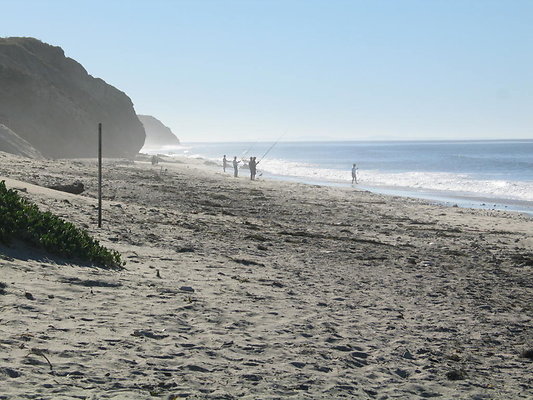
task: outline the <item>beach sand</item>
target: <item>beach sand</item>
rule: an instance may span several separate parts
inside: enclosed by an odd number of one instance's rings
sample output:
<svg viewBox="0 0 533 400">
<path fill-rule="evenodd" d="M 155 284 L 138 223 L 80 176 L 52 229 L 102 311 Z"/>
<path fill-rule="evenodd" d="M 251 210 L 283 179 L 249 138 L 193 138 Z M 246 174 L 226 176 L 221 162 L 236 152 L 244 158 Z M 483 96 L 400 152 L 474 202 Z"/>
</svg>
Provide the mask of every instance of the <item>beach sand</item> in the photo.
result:
<svg viewBox="0 0 533 400">
<path fill-rule="evenodd" d="M 417 200 L 385 196 L 357 190 L 261 180 L 251 182 L 245 174 L 237 179 L 199 160 L 181 158 L 153 167 L 146 161 L 105 160 L 103 228 L 97 229 L 96 164 L 94 160 L 32 160 L 0 153 L 0 178 L 36 204 L 89 231 L 107 247 L 120 251 L 126 263 L 124 271 L 111 271 L 78 264 L 18 244 L 0 247 L 0 317 L 0 399 L 289 399 L 423 399 L 531 399 L 533 395 L 533 360 L 522 355 L 533 348 L 533 218 L 515 213 L 440 206 Z M 43 188 L 48 185 L 82 180 L 87 190 L 80 196 Z"/>
</svg>

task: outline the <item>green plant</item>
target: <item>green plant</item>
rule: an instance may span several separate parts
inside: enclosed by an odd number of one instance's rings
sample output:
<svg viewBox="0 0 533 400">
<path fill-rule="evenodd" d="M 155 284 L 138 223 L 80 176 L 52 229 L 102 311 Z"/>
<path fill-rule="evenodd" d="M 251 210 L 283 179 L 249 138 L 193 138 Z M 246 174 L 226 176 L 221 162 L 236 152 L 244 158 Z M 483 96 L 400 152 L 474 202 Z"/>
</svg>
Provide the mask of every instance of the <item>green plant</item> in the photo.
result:
<svg viewBox="0 0 533 400">
<path fill-rule="evenodd" d="M 76 258 L 89 261 L 106 268 L 119 268 L 124 264 L 119 253 L 102 246 L 85 231 L 78 228 L 72 223 L 65 221 L 51 213 L 40 211 L 37 206 L 20 197 L 16 191 L 5 187 L 5 181 L 0 181 L 0 188 L 0 242 L 8 244 L 14 239 L 18 239 L 39 247 L 43 248 L 51 253 L 70 258 Z"/>
</svg>

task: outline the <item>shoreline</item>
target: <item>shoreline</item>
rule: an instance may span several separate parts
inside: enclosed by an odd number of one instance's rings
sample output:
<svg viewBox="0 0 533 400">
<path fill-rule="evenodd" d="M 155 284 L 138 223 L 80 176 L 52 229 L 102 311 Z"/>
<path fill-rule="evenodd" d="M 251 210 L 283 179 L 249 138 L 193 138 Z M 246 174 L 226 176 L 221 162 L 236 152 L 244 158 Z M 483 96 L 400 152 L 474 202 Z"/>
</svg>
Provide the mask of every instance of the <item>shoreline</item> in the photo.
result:
<svg viewBox="0 0 533 400">
<path fill-rule="evenodd" d="M 197 160 L 183 159 L 153 167 L 146 161 L 104 160 L 104 228 L 96 228 L 96 160 L 32 160 L 0 153 L 0 176 L 18 180 L 10 183 L 36 204 L 88 230 L 105 246 L 119 251 L 127 262 L 125 271 L 115 272 L 79 266 L 22 246 L 9 253 L 0 245 L 1 282 L 5 282 L 0 329 L 0 377 L 4 379 L 1 398 L 52 399 L 77 395 L 102 399 L 133 398 L 249 399 L 304 398 L 320 399 L 345 398 L 496 398 L 527 399 L 533 388 L 531 360 L 520 355 L 532 348 L 533 297 L 529 278 L 533 272 L 533 228 L 529 217 L 507 211 L 475 210 L 441 206 L 414 199 L 393 197 L 356 190 L 265 180 L 236 179 Z M 79 179 L 87 186 L 83 195 L 72 195 L 44 188 L 47 184 L 66 183 Z M 50 359 L 51 368 L 39 351 Z M 35 188 L 22 181 L 40 184 Z"/>
<path fill-rule="evenodd" d="M 374 186 L 336 182 L 329 182 L 320 180 L 314 181 L 310 179 L 295 177 L 268 175 L 265 178 L 283 181 L 301 183 L 312 185 L 335 187 L 348 189 L 353 188 L 360 190 L 365 190 L 377 194 L 381 194 L 389 196 L 425 200 L 433 204 L 439 204 L 451 207 L 457 206 L 462 208 L 473 209 L 480 209 L 506 211 L 516 212 L 533 217 L 533 202 L 513 199 L 507 199 L 496 197 L 493 198 L 480 195 L 448 191 L 441 191 L 403 187 Z"/>
<path fill-rule="evenodd" d="M 486 196 L 480 194 L 451 191 L 443 191 L 419 188 L 366 185 L 357 184 L 353 185 L 347 182 L 338 182 L 294 176 L 277 175 L 268 173 L 264 173 L 264 177 L 259 179 L 281 181 L 347 189 L 354 188 L 358 190 L 363 190 L 378 194 L 424 200 L 428 201 L 434 204 L 439 204 L 452 207 L 457 206 L 463 208 L 508 211 L 519 213 L 533 217 L 533 201 L 520 200 Z M 192 157 L 191 159 L 201 160 L 205 162 L 216 162 L 210 159 L 202 157 Z M 213 169 L 214 173 L 223 167 L 220 165 Z M 167 156 L 170 157 L 181 157 L 188 159 L 186 156 Z M 249 172 L 245 168 L 240 174 Z"/>
<path fill-rule="evenodd" d="M 511 211 L 533 216 L 533 201 L 490 195 L 481 193 L 446 190 L 442 190 L 414 187 L 398 186 L 376 185 L 369 185 L 364 183 L 360 183 L 356 186 L 374 193 L 411 198 L 421 199 L 445 205 L 452 206 L 456 205 L 463 208 L 484 209 Z M 259 171 L 264 178 L 278 181 L 282 181 L 302 183 L 313 185 L 348 188 L 353 187 L 348 181 L 330 180 L 302 176 L 282 175 L 266 172 Z M 149 150 L 148 154 L 159 154 L 167 157 L 176 158 L 195 159 L 218 164 L 221 162 L 217 159 L 211 158 L 198 154 L 193 155 L 179 154 L 174 153 L 170 154 L 161 153 L 156 150 Z M 182 145 L 183 149 L 191 148 L 186 145 Z M 246 172 L 249 170 L 242 170 L 241 173 Z M 218 167 L 222 168 L 221 163 Z"/>
</svg>

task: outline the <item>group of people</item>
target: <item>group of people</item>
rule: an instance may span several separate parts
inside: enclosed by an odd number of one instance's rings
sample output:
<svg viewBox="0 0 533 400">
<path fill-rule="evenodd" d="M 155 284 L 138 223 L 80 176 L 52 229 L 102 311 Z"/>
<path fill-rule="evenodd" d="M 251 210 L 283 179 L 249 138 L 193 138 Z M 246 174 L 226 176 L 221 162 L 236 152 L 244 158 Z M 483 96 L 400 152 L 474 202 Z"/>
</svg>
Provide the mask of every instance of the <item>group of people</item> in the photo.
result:
<svg viewBox="0 0 533 400">
<path fill-rule="evenodd" d="M 256 161 L 256 157 L 250 157 L 248 162 L 248 166 L 250 173 L 250 179 L 254 181 L 256 177 L 258 161 Z M 234 156 L 232 163 L 233 168 L 234 172 L 234 177 L 238 177 L 238 170 L 241 160 L 237 160 L 237 156 Z M 352 184 L 357 184 L 357 171 L 358 169 L 355 163 L 354 163 L 351 170 L 352 178 Z M 228 167 L 228 161 L 225 154 L 222 160 L 223 171 L 226 172 L 226 168 Z"/>
<path fill-rule="evenodd" d="M 250 179 L 254 181 L 256 177 L 258 161 L 256 161 L 256 157 L 250 157 L 248 164 L 247 163 L 250 173 Z M 234 172 L 234 177 L 238 177 L 238 171 L 239 165 L 241 162 L 241 160 L 237 160 L 237 156 L 234 156 L 232 163 L 233 168 Z M 224 154 L 222 162 L 223 170 L 225 173 L 228 166 L 228 161 L 225 154 Z"/>
</svg>

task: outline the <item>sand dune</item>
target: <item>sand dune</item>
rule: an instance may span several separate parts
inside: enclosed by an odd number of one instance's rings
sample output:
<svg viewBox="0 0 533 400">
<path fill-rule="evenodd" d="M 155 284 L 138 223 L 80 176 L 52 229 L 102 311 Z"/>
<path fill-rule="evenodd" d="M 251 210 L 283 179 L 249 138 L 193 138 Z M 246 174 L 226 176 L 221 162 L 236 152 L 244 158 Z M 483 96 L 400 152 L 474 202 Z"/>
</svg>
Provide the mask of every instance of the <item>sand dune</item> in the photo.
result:
<svg viewBox="0 0 533 400">
<path fill-rule="evenodd" d="M 0 281 L 6 284 L 0 296 L 0 399 L 175 399 L 339 399 L 343 398 L 400 399 L 529 399 L 533 393 L 533 361 L 522 354 L 533 348 L 532 319 L 533 225 L 531 217 L 505 212 L 452 208 L 354 190 L 234 178 L 196 160 L 182 159 L 153 168 L 148 162 L 105 161 L 104 226 L 96 229 L 96 169 L 94 160 L 34 161 L 0 152 L 0 176 L 33 202 L 89 230 L 105 245 L 121 252 L 127 263 L 124 271 L 116 272 L 78 265 L 22 246 L 0 247 Z M 78 196 L 43 188 L 47 185 L 82 180 L 88 191 Z"/>
</svg>

